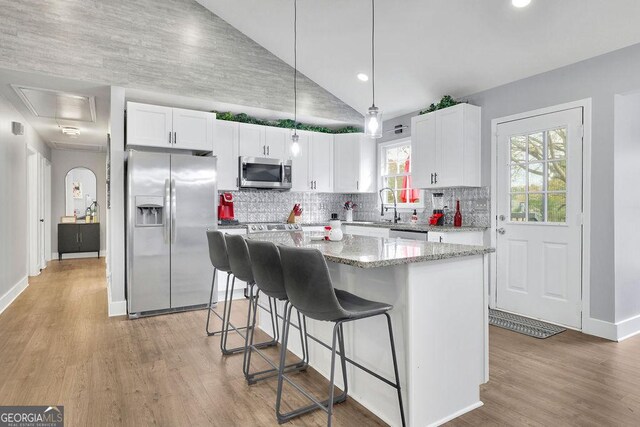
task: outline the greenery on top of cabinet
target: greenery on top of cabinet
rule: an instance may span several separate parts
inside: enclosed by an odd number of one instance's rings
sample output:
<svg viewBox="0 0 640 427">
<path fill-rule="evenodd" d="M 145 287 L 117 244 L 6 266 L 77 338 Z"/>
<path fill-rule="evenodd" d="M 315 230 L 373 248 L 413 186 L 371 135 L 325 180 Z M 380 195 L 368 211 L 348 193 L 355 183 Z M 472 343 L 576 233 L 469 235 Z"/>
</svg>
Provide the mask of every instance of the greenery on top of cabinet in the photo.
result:
<svg viewBox="0 0 640 427">
<path fill-rule="evenodd" d="M 426 109 L 420 111 L 419 115 L 426 114 L 438 110 L 446 108 L 460 104 L 461 102 L 454 99 L 449 95 L 445 95 L 437 104 L 433 103 Z"/>
<path fill-rule="evenodd" d="M 253 124 L 265 126 L 293 129 L 295 124 L 293 120 L 289 119 L 269 120 L 263 120 L 248 115 L 244 113 L 236 114 L 229 112 L 215 112 L 217 120 L 222 120 Z M 311 125 L 298 122 L 297 129 L 302 130 L 315 132 L 335 134 L 354 133 L 358 133 L 363 132 L 363 129 L 353 126 L 348 126 L 336 129 L 332 129 L 322 126 Z"/>
</svg>

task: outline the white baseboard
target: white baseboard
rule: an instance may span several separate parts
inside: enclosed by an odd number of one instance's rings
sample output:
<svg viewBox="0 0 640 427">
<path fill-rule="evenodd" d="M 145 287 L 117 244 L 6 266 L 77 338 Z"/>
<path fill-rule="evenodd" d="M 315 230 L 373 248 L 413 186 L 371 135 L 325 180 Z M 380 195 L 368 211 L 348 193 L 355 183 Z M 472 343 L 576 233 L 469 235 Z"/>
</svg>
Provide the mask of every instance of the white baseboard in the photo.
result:
<svg viewBox="0 0 640 427">
<path fill-rule="evenodd" d="M 592 318 L 588 318 L 583 321 L 582 332 L 585 334 L 591 335 L 607 339 L 613 341 L 617 341 L 617 329 L 614 323 Z"/>
<path fill-rule="evenodd" d="M 108 313 L 109 317 L 119 316 L 126 315 L 127 313 L 127 304 L 126 300 L 122 301 L 111 301 L 109 302 Z"/>
<path fill-rule="evenodd" d="M 622 341 L 636 335 L 640 334 L 640 315 L 635 316 L 619 322 L 616 322 L 617 332 L 617 341 Z"/>
<path fill-rule="evenodd" d="M 28 286 L 28 276 L 24 276 L 24 277 L 3 295 L 0 298 L 0 315 Z"/>
<path fill-rule="evenodd" d="M 97 254 L 96 250 L 93 252 L 71 253 L 67 253 L 63 254 L 62 259 L 70 259 L 91 258 L 95 258 Z M 104 251 L 100 251 L 100 258 L 106 257 L 108 252 Z M 57 261 L 59 256 L 58 252 L 54 252 L 53 255 L 53 260 Z"/>
<path fill-rule="evenodd" d="M 589 335 L 593 335 L 613 341 L 619 342 L 634 336 L 640 334 L 640 315 L 637 315 L 628 319 L 614 323 L 591 318 L 586 320 L 583 324 L 582 332 Z"/>
<path fill-rule="evenodd" d="M 475 403 L 452 414 L 436 422 L 429 425 L 429 427 L 434 427 L 439 426 L 448 422 L 466 413 L 483 406 L 483 401 L 479 401 Z"/>
</svg>

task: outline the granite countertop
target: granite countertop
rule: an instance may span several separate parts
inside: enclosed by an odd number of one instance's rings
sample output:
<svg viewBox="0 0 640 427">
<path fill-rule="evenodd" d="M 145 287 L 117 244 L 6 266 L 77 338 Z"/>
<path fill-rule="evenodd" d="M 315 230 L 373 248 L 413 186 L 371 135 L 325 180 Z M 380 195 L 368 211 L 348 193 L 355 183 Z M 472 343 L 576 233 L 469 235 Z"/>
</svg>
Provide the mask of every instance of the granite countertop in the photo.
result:
<svg viewBox="0 0 640 427">
<path fill-rule="evenodd" d="M 417 241 L 404 239 L 372 237 L 346 235 L 342 241 L 335 242 L 311 240 L 312 236 L 319 236 L 319 233 L 299 232 L 271 232 L 248 234 L 247 239 L 267 241 L 279 244 L 304 248 L 315 248 L 321 251 L 327 261 L 339 263 L 362 268 L 384 267 L 452 258 L 487 254 L 495 251 L 494 249 L 481 246 L 477 246 Z"/>
<path fill-rule="evenodd" d="M 484 231 L 489 227 L 469 226 L 455 227 L 451 225 L 439 226 L 434 226 L 423 223 L 411 224 L 413 223 L 396 223 L 356 221 L 352 222 L 343 222 L 343 224 L 351 226 L 373 227 L 378 228 L 386 228 L 398 231 L 409 231 L 426 232 L 430 231 L 435 232 L 471 232 Z"/>
</svg>

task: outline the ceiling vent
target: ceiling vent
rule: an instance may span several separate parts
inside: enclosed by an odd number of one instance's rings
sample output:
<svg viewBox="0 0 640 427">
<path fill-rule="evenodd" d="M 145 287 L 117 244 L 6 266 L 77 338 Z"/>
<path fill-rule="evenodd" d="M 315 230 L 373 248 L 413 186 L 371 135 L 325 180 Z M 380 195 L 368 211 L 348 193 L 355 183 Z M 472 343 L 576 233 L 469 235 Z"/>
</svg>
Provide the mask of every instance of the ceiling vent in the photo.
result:
<svg viewBox="0 0 640 427">
<path fill-rule="evenodd" d="M 106 150 L 105 146 L 89 144 L 82 143 L 64 142 L 51 141 L 53 148 L 61 150 L 76 150 L 96 152 L 105 152 Z"/>
<path fill-rule="evenodd" d="M 85 122 L 96 122 L 95 96 L 80 95 L 52 90 L 16 85 L 11 85 L 14 90 L 24 103 L 29 110 L 37 117 L 49 118 Z"/>
</svg>

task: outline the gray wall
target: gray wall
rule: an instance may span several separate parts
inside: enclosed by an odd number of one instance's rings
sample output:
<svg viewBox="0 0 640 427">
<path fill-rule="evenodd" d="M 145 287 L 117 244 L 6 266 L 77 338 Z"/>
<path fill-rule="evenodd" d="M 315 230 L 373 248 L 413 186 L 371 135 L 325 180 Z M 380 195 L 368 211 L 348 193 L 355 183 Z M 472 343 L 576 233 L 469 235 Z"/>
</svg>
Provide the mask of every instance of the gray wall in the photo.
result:
<svg viewBox="0 0 640 427">
<path fill-rule="evenodd" d="M 482 107 L 482 185 L 490 185 L 491 161 L 491 119 L 587 98 L 592 98 L 592 170 L 591 241 L 591 317 L 610 322 L 615 321 L 614 222 L 611 210 L 614 202 L 614 99 L 616 94 L 623 94 L 640 89 L 640 43 L 629 47 L 548 72 L 461 98 Z M 410 125 L 410 118 L 418 112 L 384 122 L 384 129 L 391 129 L 396 124 Z M 636 287 L 632 295 L 626 295 L 640 300 L 640 290 Z M 392 139 L 392 135 L 386 134 L 386 139 Z"/>
<path fill-rule="evenodd" d="M 0 0 L 2 19 L 0 67 L 16 70 L 39 72 L 73 79 L 215 100 L 224 102 L 293 113 L 293 69 L 268 51 L 193 0 L 62 0 L 54 1 L 28 0 Z M 304 76 L 300 76 L 298 88 L 300 114 L 360 124 L 362 115 Z"/>
<path fill-rule="evenodd" d="M 53 253 L 57 253 L 57 224 L 59 223 L 60 217 L 65 215 L 65 178 L 68 171 L 76 167 L 84 167 L 91 170 L 96 175 L 97 191 L 97 200 L 100 207 L 99 217 L 100 223 L 101 247 L 101 251 L 105 251 L 106 247 L 106 154 L 86 151 L 62 150 L 53 149 L 52 152 L 52 222 L 52 247 L 51 249 Z"/>
<path fill-rule="evenodd" d="M 27 186 L 27 155 L 26 148 L 29 144 L 47 158 L 50 158 L 50 151 L 33 129 L 5 98 L 0 96 L 0 298 L 27 276 L 28 267 Z M 11 121 L 21 122 L 25 125 L 24 135 L 18 136 L 11 134 Z"/>
<path fill-rule="evenodd" d="M 640 94 L 636 93 L 625 96 L 620 95 L 616 96 L 615 105 L 615 147 L 614 151 L 615 161 L 614 177 L 615 229 L 615 280 L 616 322 L 625 320 L 640 314 L 640 244 L 640 228 L 636 224 L 640 210 L 640 200 L 638 188 L 640 177 Z"/>
</svg>

